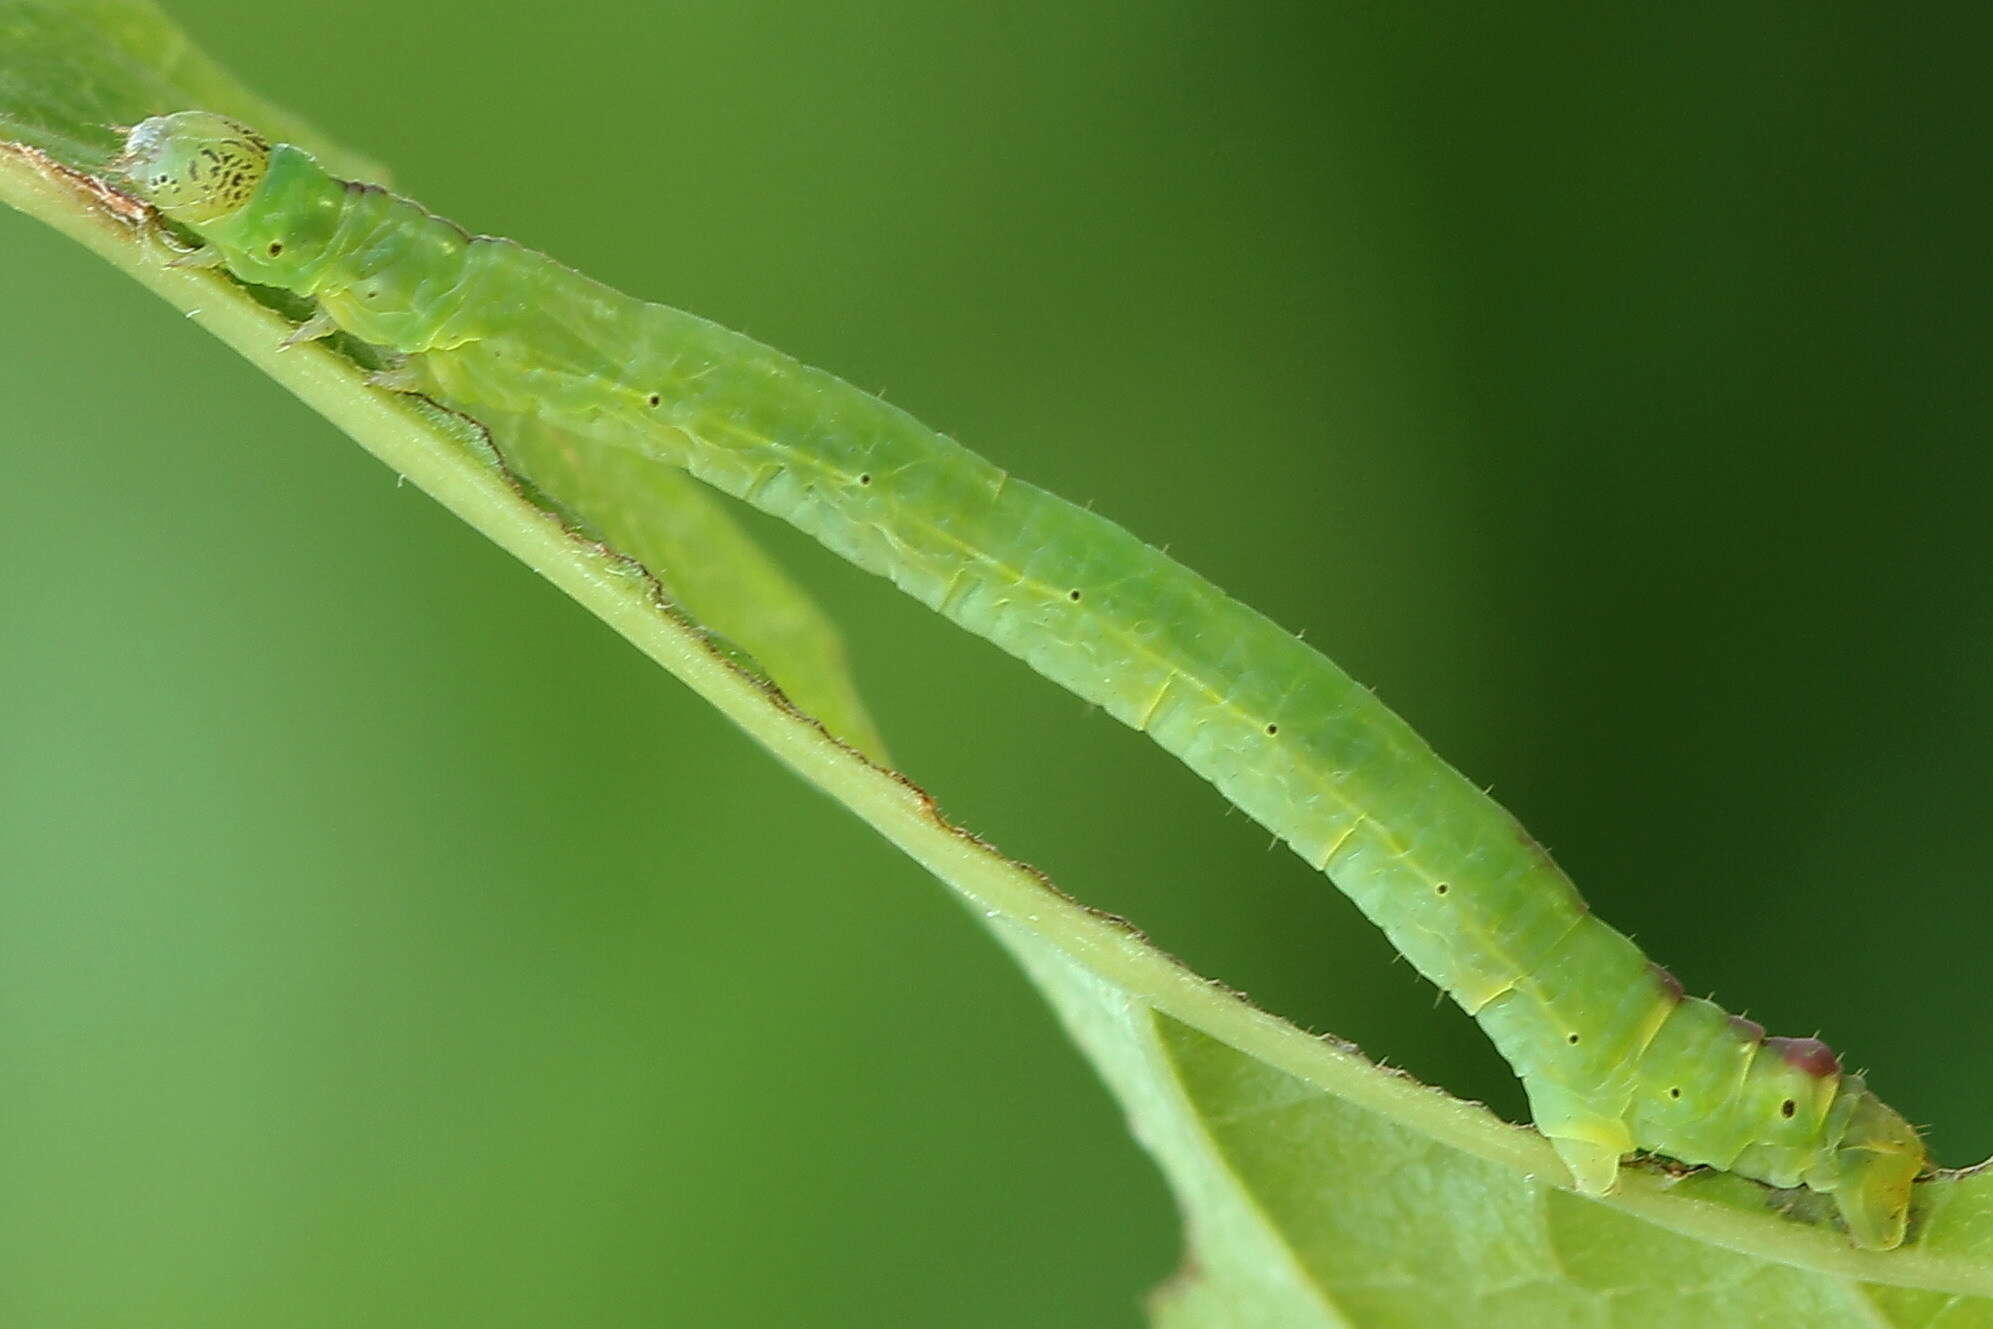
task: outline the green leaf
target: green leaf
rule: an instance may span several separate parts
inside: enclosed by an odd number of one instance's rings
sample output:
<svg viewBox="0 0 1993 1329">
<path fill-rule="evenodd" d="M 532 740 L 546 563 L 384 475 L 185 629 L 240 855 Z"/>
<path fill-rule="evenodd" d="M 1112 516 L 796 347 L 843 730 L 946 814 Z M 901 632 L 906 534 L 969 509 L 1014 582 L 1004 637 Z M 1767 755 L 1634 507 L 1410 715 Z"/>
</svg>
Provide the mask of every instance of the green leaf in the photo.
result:
<svg viewBox="0 0 1993 1329">
<path fill-rule="evenodd" d="M 1858 1252 L 1821 1220 L 1816 1196 L 1777 1192 L 1726 1175 L 1631 1167 L 1615 1195 L 1597 1200 L 1570 1194 L 1552 1153 L 1533 1133 L 1368 1062 L 1352 1048 L 1299 1031 L 1185 969 L 1125 925 L 1066 898 L 1038 874 L 950 824 L 918 787 L 838 740 L 774 690 L 705 624 L 761 623 L 790 593 L 754 571 L 760 556 L 742 537 L 700 565 L 642 569 L 633 558 L 647 531 L 641 504 L 623 531 L 579 533 L 507 479 L 467 422 L 365 384 L 365 367 L 335 345 L 277 350 L 291 324 L 251 292 L 215 274 L 165 266 L 174 251 L 134 206 L 88 174 L 116 148 L 110 125 L 179 105 L 220 108 L 306 144 L 357 173 L 379 176 L 234 83 L 146 4 L 43 5 L 0 2 L 0 198 L 68 235 L 172 303 L 443 504 L 588 607 L 810 782 L 857 814 L 949 886 L 1017 957 L 1102 1074 L 1178 1194 L 1188 1232 L 1186 1269 L 1154 1297 L 1154 1320 L 1163 1326 L 1644 1324 L 1969 1325 L 1993 1320 L 1993 1181 L 1979 1171 L 1944 1176 L 1922 1186 L 1911 1243 L 1895 1253 Z M 841 668 L 792 643 L 751 650 L 777 678 L 814 677 L 816 688 L 849 687 Z M 705 576 L 711 595 L 698 620 L 659 590 Z M 679 557 L 659 547 L 642 551 L 656 563 Z M 832 723 L 858 737 L 859 719 Z"/>
<path fill-rule="evenodd" d="M 1285 1026 L 1264 1042 L 1181 1017 L 1166 1002 L 1151 1003 L 1005 928 L 1021 958 L 1127 1107 L 1134 1131 L 1166 1171 L 1187 1220 L 1189 1253 L 1184 1270 L 1152 1298 L 1153 1321 L 1164 1329 L 1348 1325 L 1760 1325 L 1848 1326 L 1993 1323 L 1987 1232 L 1993 1217 L 1993 1174 L 1976 1171 L 1925 1186 L 1921 1228 L 1911 1248 L 1888 1254 L 1855 1251 L 1835 1234 L 1766 1217 L 1769 1207 L 1815 1202 L 1803 1192 L 1779 1193 L 1725 1174 L 1629 1167 L 1619 1192 L 1604 1203 L 1558 1188 L 1559 1167 L 1535 1135 L 1494 1124 L 1481 1109 L 1365 1063 L 1351 1047 L 1309 1040 Z"/>
</svg>

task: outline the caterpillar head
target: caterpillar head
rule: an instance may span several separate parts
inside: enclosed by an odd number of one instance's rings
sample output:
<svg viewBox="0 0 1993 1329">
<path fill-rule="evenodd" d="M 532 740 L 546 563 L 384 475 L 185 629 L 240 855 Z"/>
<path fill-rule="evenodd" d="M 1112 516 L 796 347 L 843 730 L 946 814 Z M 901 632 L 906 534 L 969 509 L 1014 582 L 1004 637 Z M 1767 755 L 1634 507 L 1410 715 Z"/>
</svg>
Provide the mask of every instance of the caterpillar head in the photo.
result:
<svg viewBox="0 0 1993 1329">
<path fill-rule="evenodd" d="M 1857 1077 L 1852 1075 L 1842 1086 L 1844 1095 L 1853 1089 L 1855 1101 L 1832 1163 L 1836 1175 L 1832 1194 L 1857 1245 L 1888 1250 L 1898 1246 L 1905 1235 L 1913 1180 L 1929 1166 L 1925 1146 L 1913 1127 L 1900 1115 L 1876 1098 Z"/>
<path fill-rule="evenodd" d="M 220 115 L 201 111 L 187 111 L 145 119 L 129 131 L 122 154 L 112 163 L 138 195 L 173 220 L 196 226 L 218 220 L 241 208 L 256 191 L 268 169 L 269 144 L 250 128 Z"/>
</svg>

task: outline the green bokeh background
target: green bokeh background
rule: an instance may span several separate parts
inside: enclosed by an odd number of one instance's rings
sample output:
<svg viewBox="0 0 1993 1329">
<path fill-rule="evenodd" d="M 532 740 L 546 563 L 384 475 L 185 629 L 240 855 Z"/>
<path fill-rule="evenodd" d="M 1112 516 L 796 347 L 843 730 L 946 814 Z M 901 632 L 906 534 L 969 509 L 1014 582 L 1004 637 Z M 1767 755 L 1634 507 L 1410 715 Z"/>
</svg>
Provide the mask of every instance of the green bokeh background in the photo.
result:
<svg viewBox="0 0 1993 1329">
<path fill-rule="evenodd" d="M 400 187 L 466 224 L 533 243 L 617 285 L 702 312 L 875 388 L 1026 476 L 1120 519 L 1331 651 L 1522 816 L 1611 918 L 1701 989 L 1788 1033 L 1824 1032 L 1959 1165 L 1993 1153 L 1987 960 L 1993 582 L 1987 576 L 1989 284 L 1982 7 L 1462 5 L 759 3 L 257 6 L 185 1 L 173 12 L 228 67 L 397 171 Z M 11 213 L 0 245 L 0 1322 L 10 1326 L 1126 1326 L 1179 1253 L 1169 1198 L 1087 1069 L 976 922 L 919 870 L 784 772 L 623 643 L 121 276 Z M 836 610 L 901 763 L 958 818 L 1274 1010 L 1519 1117 L 1508 1072 L 1334 891 L 1148 744 L 784 530 L 755 524 Z"/>
</svg>

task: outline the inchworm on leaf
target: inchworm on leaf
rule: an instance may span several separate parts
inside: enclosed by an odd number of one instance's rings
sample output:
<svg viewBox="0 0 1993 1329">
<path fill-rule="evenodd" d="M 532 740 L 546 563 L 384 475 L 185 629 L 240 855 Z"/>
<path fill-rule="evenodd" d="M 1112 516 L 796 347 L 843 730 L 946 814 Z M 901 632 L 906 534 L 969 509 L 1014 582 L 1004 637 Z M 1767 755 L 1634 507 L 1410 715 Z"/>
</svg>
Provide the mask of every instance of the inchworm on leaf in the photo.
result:
<svg viewBox="0 0 1993 1329">
<path fill-rule="evenodd" d="M 510 241 L 473 235 L 380 188 L 333 179 L 307 154 L 209 112 L 189 111 L 143 121 L 115 165 L 132 191 L 199 237 L 237 278 L 315 299 L 320 313 L 299 334 L 346 333 L 401 357 L 387 385 L 421 393 L 484 424 L 500 454 L 537 484 L 532 458 L 551 439 L 574 439 L 655 465 L 676 467 L 785 520 L 1157 740 L 1337 883 L 1419 969 L 1477 1018 L 1523 1080 L 1536 1122 L 1585 1192 L 1610 1190 L 1622 1155 L 1639 1148 L 1833 1196 L 1856 1243 L 1888 1249 L 1904 1238 L 1913 1180 L 1928 1164 L 1918 1134 L 1817 1040 L 1766 1038 L 1761 1027 L 1692 997 L 1624 936 L 1591 915 L 1567 877 L 1506 812 L 1440 759 L 1400 718 L 1311 647 L 1109 521 L 1017 479 L 870 394 L 693 315 L 628 297 Z"/>
</svg>

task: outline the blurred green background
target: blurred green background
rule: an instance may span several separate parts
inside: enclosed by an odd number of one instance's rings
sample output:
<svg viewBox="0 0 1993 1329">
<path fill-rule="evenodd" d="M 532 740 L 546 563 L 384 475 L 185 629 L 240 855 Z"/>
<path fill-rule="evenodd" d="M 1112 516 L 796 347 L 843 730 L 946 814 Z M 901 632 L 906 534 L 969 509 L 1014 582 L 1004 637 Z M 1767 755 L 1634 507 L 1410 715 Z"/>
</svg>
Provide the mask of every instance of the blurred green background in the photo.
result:
<svg viewBox="0 0 1993 1329">
<path fill-rule="evenodd" d="M 1780 1030 L 1842 1045 L 1955 1166 L 1993 1153 L 1987 960 L 1993 584 L 1989 584 L 1984 7 L 1463 5 L 759 3 L 257 6 L 187 1 L 172 12 L 238 75 L 395 168 L 401 188 L 472 227 L 521 238 L 620 286 L 712 316 L 887 395 L 1020 473 L 1116 517 L 1326 648 L 1523 817 L 1611 918 L 1685 979 Z M 1126 1326 L 1179 1253 L 1168 1195 L 1034 995 L 941 887 L 744 741 L 631 649 L 124 278 L 35 224 L 3 216 L 0 296 L 0 1322 L 11 1326 Z M 1337 893 L 1147 743 L 784 530 L 755 524 L 837 612 L 900 760 L 959 819 L 1278 1012 L 1520 1117 L 1508 1071 Z"/>
</svg>

